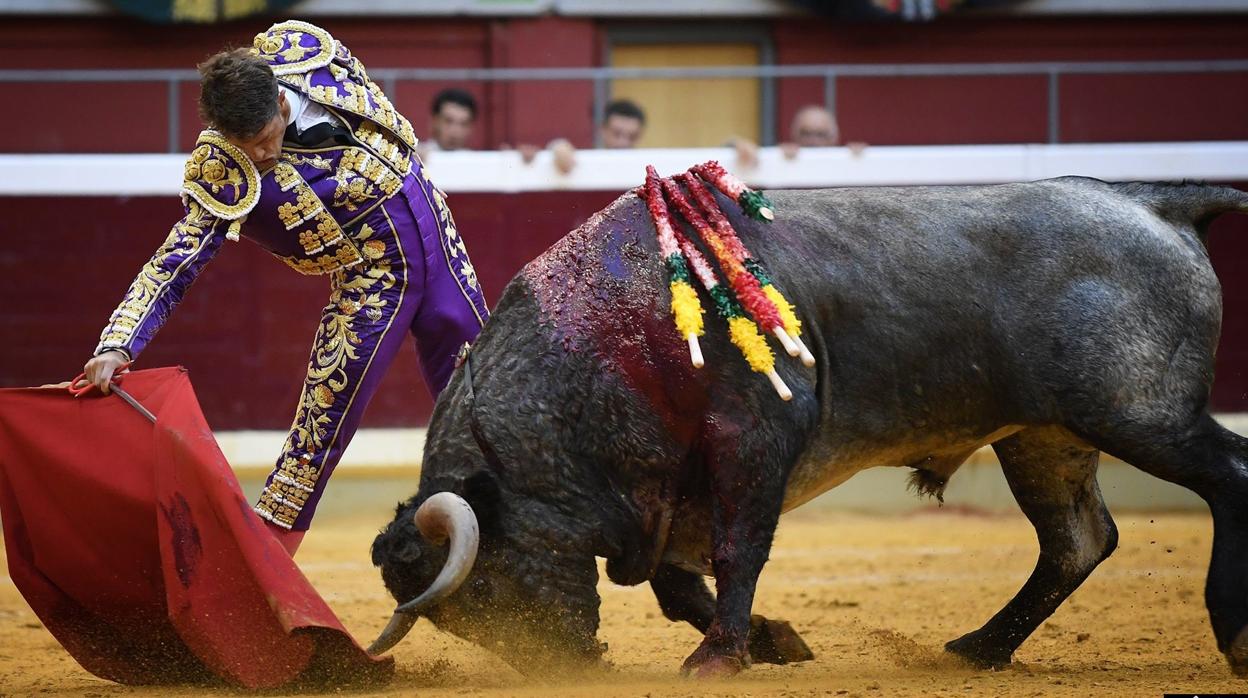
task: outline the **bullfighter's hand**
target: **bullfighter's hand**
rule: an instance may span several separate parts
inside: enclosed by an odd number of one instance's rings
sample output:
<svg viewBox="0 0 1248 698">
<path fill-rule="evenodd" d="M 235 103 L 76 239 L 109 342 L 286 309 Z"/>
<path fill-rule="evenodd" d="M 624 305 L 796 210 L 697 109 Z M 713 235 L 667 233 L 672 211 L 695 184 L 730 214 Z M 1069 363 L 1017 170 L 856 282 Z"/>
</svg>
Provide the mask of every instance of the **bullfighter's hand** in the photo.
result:
<svg viewBox="0 0 1248 698">
<path fill-rule="evenodd" d="M 122 352 L 111 350 L 94 357 L 85 364 L 84 371 L 86 378 L 86 382 L 96 387 L 104 394 L 110 394 L 110 384 L 117 370 L 129 362 L 129 358 Z"/>
</svg>

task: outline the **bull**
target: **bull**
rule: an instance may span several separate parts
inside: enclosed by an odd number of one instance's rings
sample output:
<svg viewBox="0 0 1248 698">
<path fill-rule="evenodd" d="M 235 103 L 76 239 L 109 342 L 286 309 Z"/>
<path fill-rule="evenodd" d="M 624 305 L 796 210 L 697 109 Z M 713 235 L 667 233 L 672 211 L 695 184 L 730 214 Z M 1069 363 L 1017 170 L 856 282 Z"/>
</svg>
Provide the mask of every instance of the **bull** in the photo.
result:
<svg viewBox="0 0 1248 698">
<path fill-rule="evenodd" d="M 371 556 L 388 590 L 402 604 L 372 649 L 384 652 L 420 617 L 489 649 L 526 672 L 552 661 L 596 662 L 600 656 L 597 557 L 613 582 L 631 586 L 648 580 L 666 618 L 693 624 L 705 637 L 682 667 L 699 675 L 732 675 L 753 661 L 787 662 L 811 657 L 789 624 L 750 615 L 754 594 L 780 516 L 870 466 L 907 467 L 919 491 L 938 495 L 969 454 L 991 444 L 1018 504 L 1036 530 L 1041 550 L 1034 571 L 1016 596 L 980 628 L 948 643 L 945 650 L 980 667 L 1003 667 L 1020 645 L 1116 547 L 1118 533 L 1095 480 L 1100 451 L 1196 492 L 1210 506 L 1216 530 L 1205 598 L 1217 644 L 1236 673 L 1248 676 L 1248 441 L 1220 426 L 1207 412 L 1223 302 L 1206 248 L 1207 226 L 1220 212 L 1248 211 L 1248 193 L 1198 184 L 1111 183 L 1073 177 L 982 187 L 865 188 L 771 193 L 778 215 L 769 226 L 746 219 L 726 197 L 718 200 L 746 244 L 769 265 L 783 293 L 796 304 L 816 364 L 778 363 L 794 397 L 786 403 L 730 347 L 723 322 L 708 320 L 705 368 L 695 370 L 670 318 L 668 285 L 644 202 L 634 193 L 624 195 L 526 266 L 507 286 L 492 317 L 438 402 L 429 425 L 419 489 L 374 540 Z"/>
</svg>

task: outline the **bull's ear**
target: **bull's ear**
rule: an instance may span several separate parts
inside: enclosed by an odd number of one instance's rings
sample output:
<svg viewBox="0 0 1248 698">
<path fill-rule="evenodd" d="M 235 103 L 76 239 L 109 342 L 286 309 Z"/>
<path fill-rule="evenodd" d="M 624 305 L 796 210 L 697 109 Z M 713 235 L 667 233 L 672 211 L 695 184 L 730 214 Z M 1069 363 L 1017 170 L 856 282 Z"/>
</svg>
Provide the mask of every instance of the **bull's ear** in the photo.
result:
<svg viewBox="0 0 1248 698">
<path fill-rule="evenodd" d="M 472 508 L 482 532 L 490 534 L 497 533 L 501 525 L 501 511 L 503 503 L 499 483 L 492 472 L 483 469 L 475 472 L 462 482 L 462 495 Z"/>
</svg>

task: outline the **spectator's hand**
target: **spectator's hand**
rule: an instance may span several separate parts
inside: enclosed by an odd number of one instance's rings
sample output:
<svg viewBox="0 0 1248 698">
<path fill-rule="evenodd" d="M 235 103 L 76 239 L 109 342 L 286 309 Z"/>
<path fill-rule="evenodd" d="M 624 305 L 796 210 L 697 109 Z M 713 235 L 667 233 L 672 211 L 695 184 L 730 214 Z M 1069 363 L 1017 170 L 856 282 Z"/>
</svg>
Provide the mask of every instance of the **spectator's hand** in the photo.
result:
<svg viewBox="0 0 1248 698">
<path fill-rule="evenodd" d="M 88 361 L 83 368 L 86 376 L 86 383 L 93 385 L 106 395 L 110 393 L 110 383 L 116 371 L 126 365 L 130 361 L 124 353 L 116 350 L 112 350 L 104 352 Z M 74 387 L 81 387 L 82 383 Z"/>
<path fill-rule="evenodd" d="M 532 144 L 520 144 L 515 148 L 522 158 L 522 162 L 526 165 L 530 165 L 541 149 L 537 146 Z"/>
<path fill-rule="evenodd" d="M 758 166 L 758 145 L 751 140 L 744 138 L 735 138 L 730 142 L 736 153 L 737 166 L 742 169 L 752 169 Z"/>
<path fill-rule="evenodd" d="M 567 175 L 571 173 L 576 165 L 576 148 L 566 139 L 561 138 L 551 142 L 548 146 L 552 152 L 554 164 L 557 171 L 563 175 Z"/>
<path fill-rule="evenodd" d="M 868 146 L 867 143 L 860 141 L 851 141 L 845 145 L 850 150 L 852 157 L 860 157 Z"/>
<path fill-rule="evenodd" d="M 785 142 L 778 145 L 785 159 L 790 161 L 796 159 L 800 151 L 800 147 L 797 143 L 791 142 Z"/>
</svg>

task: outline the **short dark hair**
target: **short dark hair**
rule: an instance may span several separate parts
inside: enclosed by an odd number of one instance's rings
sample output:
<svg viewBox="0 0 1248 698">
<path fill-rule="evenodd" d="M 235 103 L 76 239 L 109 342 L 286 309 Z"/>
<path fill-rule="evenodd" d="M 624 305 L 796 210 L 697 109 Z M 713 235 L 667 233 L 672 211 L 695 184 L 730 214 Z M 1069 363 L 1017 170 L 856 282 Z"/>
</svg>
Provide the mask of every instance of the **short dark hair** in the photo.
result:
<svg viewBox="0 0 1248 698">
<path fill-rule="evenodd" d="M 275 76 L 266 62 L 248 48 L 236 48 L 223 51 L 212 56 L 198 66 L 201 77 L 201 91 L 199 101 L 199 114 L 205 124 L 228 136 L 245 139 L 256 135 L 277 113 L 278 86 Z"/>
<path fill-rule="evenodd" d="M 645 114 L 641 107 L 631 100 L 625 99 L 619 99 L 608 103 L 605 109 L 603 120 L 604 122 L 614 115 L 637 119 L 644 126 L 646 121 Z"/>
<path fill-rule="evenodd" d="M 435 116 L 439 114 L 444 104 L 450 103 L 464 107 L 470 112 L 472 119 L 476 120 L 477 114 L 477 103 L 474 97 L 467 91 L 457 88 L 446 88 L 437 93 L 432 103 L 431 114 Z"/>
</svg>

